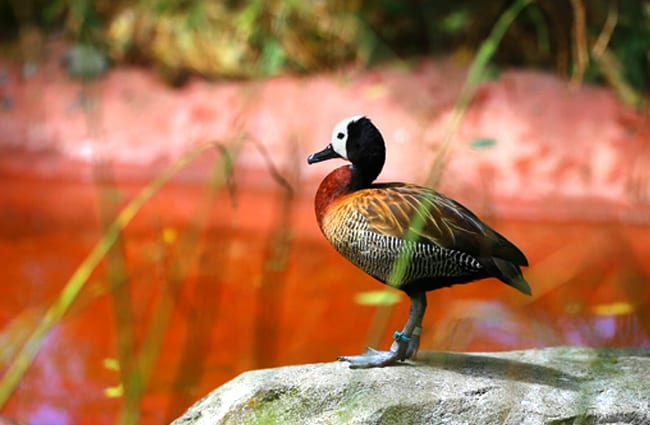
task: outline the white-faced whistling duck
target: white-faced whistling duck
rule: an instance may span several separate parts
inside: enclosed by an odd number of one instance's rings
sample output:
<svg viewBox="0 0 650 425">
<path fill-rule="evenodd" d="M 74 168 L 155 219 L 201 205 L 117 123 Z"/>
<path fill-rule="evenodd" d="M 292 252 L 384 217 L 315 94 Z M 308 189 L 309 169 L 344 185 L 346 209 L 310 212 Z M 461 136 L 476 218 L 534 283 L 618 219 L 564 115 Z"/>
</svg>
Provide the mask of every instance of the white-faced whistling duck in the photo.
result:
<svg viewBox="0 0 650 425">
<path fill-rule="evenodd" d="M 355 265 L 381 282 L 395 287 L 405 292 L 411 300 L 410 314 L 402 332 L 395 332 L 394 341 L 389 351 L 384 352 L 370 349 L 362 355 L 338 357 L 354 368 L 381 367 L 412 358 L 418 350 L 422 321 L 426 307 L 426 292 L 444 287 L 490 277 L 494 277 L 530 296 L 531 290 L 521 273 L 520 266 L 528 266 L 527 259 L 518 248 L 483 222 L 463 205 L 431 189 L 407 183 L 373 183 L 383 168 L 385 157 L 384 139 L 378 130 L 366 116 L 355 116 L 339 122 L 333 130 L 330 142 L 325 149 L 309 156 L 307 160 L 309 164 L 340 157 L 352 163 L 333 170 L 321 183 L 315 197 L 315 210 L 318 223 L 322 232 L 336 250 Z"/>
</svg>

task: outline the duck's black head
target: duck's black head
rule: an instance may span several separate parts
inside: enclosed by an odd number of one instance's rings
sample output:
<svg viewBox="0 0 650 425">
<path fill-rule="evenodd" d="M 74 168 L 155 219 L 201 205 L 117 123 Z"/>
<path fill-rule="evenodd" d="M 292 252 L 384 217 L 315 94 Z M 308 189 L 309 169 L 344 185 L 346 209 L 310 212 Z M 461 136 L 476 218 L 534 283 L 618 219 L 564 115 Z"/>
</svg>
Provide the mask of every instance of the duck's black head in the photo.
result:
<svg viewBox="0 0 650 425">
<path fill-rule="evenodd" d="M 383 138 L 379 131 L 366 116 L 354 116 L 340 121 L 333 130 L 330 142 L 326 148 L 309 156 L 307 160 L 310 164 L 334 158 L 341 158 L 352 162 L 352 174 L 351 189 L 355 190 L 368 186 L 377 178 L 383 167 L 385 160 L 385 146 Z"/>
</svg>

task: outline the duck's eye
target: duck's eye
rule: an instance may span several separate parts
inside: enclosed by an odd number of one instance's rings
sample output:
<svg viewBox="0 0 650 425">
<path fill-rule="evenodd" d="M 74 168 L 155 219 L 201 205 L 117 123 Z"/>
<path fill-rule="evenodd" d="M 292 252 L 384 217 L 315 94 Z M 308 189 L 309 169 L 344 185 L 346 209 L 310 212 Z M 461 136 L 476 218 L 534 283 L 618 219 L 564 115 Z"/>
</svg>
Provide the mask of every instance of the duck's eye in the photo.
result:
<svg viewBox="0 0 650 425">
<path fill-rule="evenodd" d="M 340 132 L 339 132 L 336 137 L 340 140 L 344 138 L 344 133 Z"/>
</svg>

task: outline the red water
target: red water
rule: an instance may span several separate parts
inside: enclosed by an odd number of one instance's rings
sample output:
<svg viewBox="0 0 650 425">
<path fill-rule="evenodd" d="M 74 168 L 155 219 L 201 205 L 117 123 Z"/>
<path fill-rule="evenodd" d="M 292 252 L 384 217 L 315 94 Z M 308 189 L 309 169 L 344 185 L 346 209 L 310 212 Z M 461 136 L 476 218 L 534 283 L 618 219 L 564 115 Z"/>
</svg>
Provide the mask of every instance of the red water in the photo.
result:
<svg viewBox="0 0 650 425">
<path fill-rule="evenodd" d="M 153 198 L 127 228 L 119 246 L 126 262 L 113 281 L 125 281 L 113 292 L 108 272 L 120 270 L 120 254 L 94 272 L 63 321 L 54 329 L 2 414 L 31 424 L 116 424 L 122 400 L 104 391 L 120 384 L 120 373 L 109 359 L 117 359 L 118 335 L 133 337 L 133 350 L 139 351 L 150 334 L 152 323 L 161 323 L 164 300 L 174 300 L 173 310 L 149 380 L 140 404 L 142 425 L 168 423 L 201 396 L 242 372 L 254 368 L 334 360 L 337 355 L 360 353 L 367 344 L 387 349 L 393 331 L 402 327 L 409 307 L 405 297 L 393 307 L 364 306 L 354 301 L 357 294 L 384 288 L 340 258 L 318 233 L 312 211 L 311 188 L 287 203 L 280 192 L 256 191 L 238 192 L 235 201 L 224 192 L 211 197 L 200 187 L 177 184 L 166 187 Z M 571 344 L 597 346 L 650 346 L 650 260 L 650 227 L 607 223 L 553 223 L 486 220 L 525 251 L 532 265 L 525 272 L 535 295 L 527 297 L 496 281 L 488 280 L 429 293 L 422 350 L 506 350 Z M 4 368 L 99 238 L 99 195 L 111 190 L 72 182 L 47 183 L 16 178 L 3 182 L 0 198 L 0 288 L 1 360 Z M 140 188 L 121 185 L 116 205 L 124 205 Z"/>
</svg>

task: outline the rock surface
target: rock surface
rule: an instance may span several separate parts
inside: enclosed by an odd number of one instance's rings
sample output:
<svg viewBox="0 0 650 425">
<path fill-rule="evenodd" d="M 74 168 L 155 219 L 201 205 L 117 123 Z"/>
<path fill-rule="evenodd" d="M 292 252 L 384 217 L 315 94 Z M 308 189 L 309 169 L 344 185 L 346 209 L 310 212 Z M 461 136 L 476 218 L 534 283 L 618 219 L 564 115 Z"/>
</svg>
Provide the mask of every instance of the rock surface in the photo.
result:
<svg viewBox="0 0 650 425">
<path fill-rule="evenodd" d="M 494 353 L 421 353 L 417 362 L 382 369 L 352 370 L 344 363 L 339 362 L 286 367 L 246 372 L 212 392 L 193 406 L 172 425 L 207 424 L 494 424 L 650 424 L 650 349 L 605 349 L 558 347 L 545 349 Z"/>
</svg>

